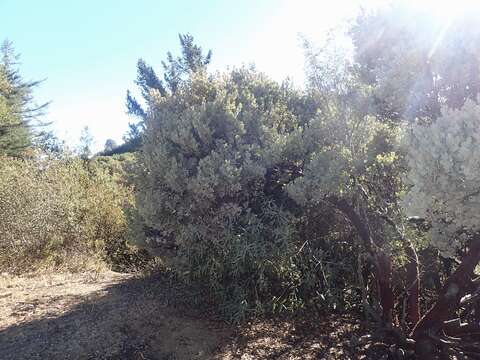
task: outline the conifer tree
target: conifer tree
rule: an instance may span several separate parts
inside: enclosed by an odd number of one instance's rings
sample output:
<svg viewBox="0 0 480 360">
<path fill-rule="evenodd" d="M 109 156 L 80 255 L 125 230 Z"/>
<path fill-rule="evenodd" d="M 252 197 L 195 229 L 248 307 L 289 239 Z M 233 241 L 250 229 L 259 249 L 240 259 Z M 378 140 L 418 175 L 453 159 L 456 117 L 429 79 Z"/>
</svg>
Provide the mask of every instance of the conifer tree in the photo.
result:
<svg viewBox="0 0 480 360">
<path fill-rule="evenodd" d="M 22 156 L 27 148 L 31 146 L 35 127 L 40 125 L 39 118 L 48 104 L 44 104 L 39 106 L 34 103 L 32 93 L 33 90 L 41 81 L 24 81 L 18 69 L 18 62 L 19 56 L 15 53 L 11 42 L 5 41 L 0 48 L 1 57 L 0 60 L 0 154 L 4 154 L 12 156 Z"/>
<path fill-rule="evenodd" d="M 172 53 L 168 51 L 166 61 L 162 61 L 163 75 L 163 80 L 157 74 L 153 67 L 147 64 L 145 60 L 140 58 L 137 63 L 137 78 L 135 82 L 139 89 L 141 94 L 142 100 L 140 101 L 132 95 L 131 91 L 127 89 L 126 101 L 127 113 L 139 119 L 138 123 L 129 123 L 129 133 L 124 137 L 125 142 L 132 146 L 125 147 L 131 150 L 135 150 L 141 143 L 140 138 L 152 99 L 152 94 L 158 94 L 162 97 L 175 94 L 179 88 L 180 84 L 192 74 L 205 71 L 211 61 L 212 51 L 210 50 L 205 54 L 200 46 L 196 44 L 192 35 L 188 34 L 179 34 L 179 38 L 181 49 L 181 55 L 175 58 Z"/>
<path fill-rule="evenodd" d="M 88 126 L 85 126 L 82 130 L 80 137 L 80 143 L 78 149 L 78 153 L 80 157 L 84 160 L 88 160 L 91 157 L 92 153 L 93 137 Z"/>
</svg>

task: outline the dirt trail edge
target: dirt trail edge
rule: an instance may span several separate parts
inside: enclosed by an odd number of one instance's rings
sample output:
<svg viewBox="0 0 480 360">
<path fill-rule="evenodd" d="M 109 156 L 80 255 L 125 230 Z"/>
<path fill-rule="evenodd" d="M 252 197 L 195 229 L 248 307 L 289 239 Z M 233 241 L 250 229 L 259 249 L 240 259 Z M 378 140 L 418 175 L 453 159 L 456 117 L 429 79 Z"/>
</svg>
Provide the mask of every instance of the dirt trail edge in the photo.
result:
<svg viewBox="0 0 480 360">
<path fill-rule="evenodd" d="M 163 360 L 204 359 L 333 359 L 367 358 L 358 353 L 352 346 L 359 334 L 359 325 L 353 320 L 345 317 L 329 318 L 316 324 L 315 328 L 306 329 L 287 321 L 263 322 L 250 323 L 240 329 L 235 329 L 198 311 L 191 311 L 175 304 L 175 298 L 181 297 L 184 304 L 194 295 L 181 293 L 168 281 L 156 278 L 147 278 L 110 272 L 98 274 L 59 274 L 16 277 L 0 274 L 0 360 L 33 359 L 153 359 Z"/>
</svg>

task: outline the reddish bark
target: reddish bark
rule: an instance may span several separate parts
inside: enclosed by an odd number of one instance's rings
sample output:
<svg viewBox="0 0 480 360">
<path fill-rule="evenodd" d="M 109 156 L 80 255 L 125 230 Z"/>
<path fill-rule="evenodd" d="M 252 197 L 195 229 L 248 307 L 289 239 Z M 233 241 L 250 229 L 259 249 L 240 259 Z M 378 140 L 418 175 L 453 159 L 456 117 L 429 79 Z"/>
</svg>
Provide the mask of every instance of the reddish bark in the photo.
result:
<svg viewBox="0 0 480 360">
<path fill-rule="evenodd" d="M 391 278 L 392 272 L 392 266 L 390 257 L 382 252 L 377 254 L 376 259 L 375 270 L 375 274 L 380 297 L 380 303 L 382 307 L 382 317 L 384 321 L 388 324 L 392 324 L 394 305 L 394 297 Z"/>
<path fill-rule="evenodd" d="M 394 304 L 394 296 L 391 279 L 392 273 L 391 258 L 381 250 L 378 246 L 374 244 L 368 227 L 355 210 L 353 206 L 345 200 L 334 197 L 331 197 L 327 200 L 343 213 L 348 219 L 357 232 L 363 242 L 365 247 L 374 260 L 374 274 L 376 278 L 380 299 L 380 303 L 382 307 L 382 313 L 384 322 L 388 324 L 392 323 Z"/>
<path fill-rule="evenodd" d="M 417 324 L 412 331 L 411 337 L 415 339 L 420 339 L 424 338 L 430 334 L 436 334 L 442 328 L 444 321 L 451 319 L 454 315 L 459 306 L 461 298 L 466 294 L 469 288 L 473 271 L 475 267 L 480 261 L 480 237 L 476 237 L 471 241 L 469 250 L 463 258 L 461 263 L 454 273 L 448 279 L 442 289 L 436 302 Z"/>
<path fill-rule="evenodd" d="M 410 242 L 407 247 L 406 252 L 407 256 L 410 260 L 407 266 L 407 323 L 412 327 L 419 322 L 420 318 L 420 308 L 419 304 L 420 286 L 419 270 L 418 257 L 415 250 Z"/>
<path fill-rule="evenodd" d="M 419 264 L 418 256 L 413 245 L 398 228 L 394 221 L 386 216 L 382 217 L 395 229 L 405 245 L 406 245 L 406 254 L 409 261 L 406 267 L 407 272 L 406 277 L 406 285 L 407 283 L 406 292 L 407 296 L 406 313 L 406 320 L 409 327 L 413 327 L 420 319 L 420 307 L 419 303 L 420 293 L 420 287 Z"/>
<path fill-rule="evenodd" d="M 360 217 L 355 210 L 353 206 L 344 199 L 339 199 L 333 196 L 326 199 L 345 215 L 348 219 L 357 232 L 364 244 L 368 252 L 373 253 L 372 244 L 372 240 L 369 229 L 364 222 Z"/>
</svg>

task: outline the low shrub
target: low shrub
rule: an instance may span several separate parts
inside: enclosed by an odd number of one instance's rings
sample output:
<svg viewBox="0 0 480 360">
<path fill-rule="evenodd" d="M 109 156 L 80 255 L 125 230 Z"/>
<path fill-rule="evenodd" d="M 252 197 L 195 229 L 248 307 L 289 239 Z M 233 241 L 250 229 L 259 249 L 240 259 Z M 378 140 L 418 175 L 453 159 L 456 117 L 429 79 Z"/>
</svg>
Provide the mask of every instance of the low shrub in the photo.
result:
<svg viewBox="0 0 480 360">
<path fill-rule="evenodd" d="M 132 187 L 125 182 L 123 168 L 131 159 L 125 158 L 109 159 L 96 159 L 88 162 L 75 158 L 52 159 L 47 156 L 39 156 L 33 159 L 24 160 L 2 157 L 0 164 L 0 270 L 14 272 L 32 270 L 41 266 L 67 266 L 79 263 L 79 257 L 104 261 L 114 269 L 119 270 L 130 267 L 139 262 L 142 255 L 126 241 L 128 232 L 127 211 L 135 208 Z"/>
</svg>

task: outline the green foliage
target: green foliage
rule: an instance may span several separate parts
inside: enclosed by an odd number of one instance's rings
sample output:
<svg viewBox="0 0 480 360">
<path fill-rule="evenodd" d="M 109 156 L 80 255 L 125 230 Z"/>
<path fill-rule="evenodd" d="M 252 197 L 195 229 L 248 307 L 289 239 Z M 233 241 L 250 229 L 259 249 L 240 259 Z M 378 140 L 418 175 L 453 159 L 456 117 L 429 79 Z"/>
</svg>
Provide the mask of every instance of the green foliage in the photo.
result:
<svg viewBox="0 0 480 360">
<path fill-rule="evenodd" d="M 79 144 L 77 152 L 81 159 L 86 160 L 87 160 L 91 157 L 92 153 L 93 137 L 88 126 L 85 126 L 82 130 L 79 141 Z"/>
<path fill-rule="evenodd" d="M 140 172 L 137 181 L 139 211 L 147 226 L 156 230 L 157 237 L 147 238 L 147 246 L 154 252 L 169 246 L 176 249 L 176 264 L 190 279 L 206 283 L 213 290 L 228 316 L 234 320 L 240 320 L 246 313 L 256 310 L 261 311 L 272 306 L 272 297 L 280 298 L 283 293 L 293 293 L 292 285 L 299 276 L 293 258 L 299 244 L 296 225 L 298 221 L 282 188 L 295 170 L 294 153 L 290 153 L 292 146 L 288 138 L 295 133 L 302 114 L 288 104 L 301 101 L 302 96 L 286 85 L 282 86 L 253 71 L 242 69 L 223 76 L 210 77 L 203 73 L 196 73 L 180 87 L 174 95 L 156 98 L 147 121 L 143 147 L 140 157 Z"/>
<path fill-rule="evenodd" d="M 406 145 L 409 149 L 408 158 L 409 171 L 407 180 L 411 187 L 404 201 L 410 215 L 428 219 L 431 223 L 430 236 L 433 243 L 445 256 L 454 257 L 456 253 L 470 238 L 472 234 L 479 231 L 480 220 L 479 216 L 480 194 L 479 188 L 480 150 L 480 106 L 472 101 L 467 101 L 461 109 L 457 110 L 444 108 L 440 117 L 433 123 L 427 126 L 418 125 L 413 128 L 406 140 Z"/>
<path fill-rule="evenodd" d="M 398 147 L 402 134 L 400 126 L 384 122 L 382 118 L 370 114 L 371 87 L 363 83 L 354 64 L 349 59 L 347 49 L 341 49 L 329 40 L 323 47 L 316 49 L 306 41 L 304 45 L 307 56 L 308 88 L 315 100 L 318 111 L 301 127 L 294 141 L 297 153 L 302 155 L 300 159 L 303 167 L 302 176 L 289 183 L 287 189 L 290 196 L 301 206 L 318 206 L 332 197 L 346 200 L 354 204 L 361 204 L 368 198 L 366 206 L 372 210 L 380 208 L 384 211 L 392 211 L 391 207 L 396 201 L 396 196 L 401 187 L 399 176 L 404 169 L 403 156 Z"/>
<path fill-rule="evenodd" d="M 18 160 L 2 156 L 0 170 L 0 269 L 10 271 L 22 271 L 34 268 L 42 264 L 67 265 L 77 257 L 97 257 L 119 267 L 127 265 L 135 260 L 136 251 L 126 244 L 127 224 L 125 209 L 134 207 L 132 189 L 123 182 L 120 170 L 123 165 L 114 161 L 107 163 L 98 159 L 87 164 L 76 158 L 52 159 L 44 157 L 30 160 Z M 125 258 L 131 255 L 130 259 Z"/>
<path fill-rule="evenodd" d="M 7 57 L 11 55 L 6 47 L 5 43 L 3 49 L 4 55 L 3 63 L 0 66 L 0 150 L 3 154 L 16 155 L 26 148 L 30 143 L 30 135 L 28 130 L 20 115 L 21 105 L 17 96 L 15 86 L 12 82 L 10 71 L 6 66 L 11 66 Z"/>
<path fill-rule="evenodd" d="M 33 102 L 32 91 L 40 82 L 24 82 L 17 67 L 18 55 L 16 55 L 10 42 L 5 41 L 0 49 L 1 56 L 0 63 L 0 155 L 19 156 L 25 156 L 25 150 L 31 146 L 33 134 L 33 127 L 38 124 L 38 119 L 46 105 L 37 106 Z"/>
<path fill-rule="evenodd" d="M 146 234 L 143 245 L 156 255 L 173 256 L 172 265 L 190 280 L 206 284 L 214 293 L 226 316 L 236 321 L 253 312 L 291 310 L 313 305 L 319 309 L 345 308 L 358 302 L 357 273 L 357 255 L 364 249 L 354 241 L 351 228 L 329 203 L 331 197 L 348 201 L 365 215 L 375 219 L 368 225 L 378 234 L 389 232 L 374 214 L 380 209 L 389 214 L 395 210 L 397 195 L 401 188 L 402 154 L 395 150 L 401 134 L 397 127 L 368 114 L 370 87 L 365 86 L 344 53 L 330 55 L 315 51 L 305 44 L 309 52 L 309 92 L 298 92 L 287 82 L 280 85 L 252 70 L 242 69 L 223 75 L 208 75 L 204 72 L 191 73 L 176 91 L 165 96 L 152 93 L 136 178 L 137 196 L 140 218 L 145 222 Z M 402 248 L 394 242 L 382 241 L 386 251 L 393 252 Z"/>
<path fill-rule="evenodd" d="M 117 144 L 115 140 L 111 139 L 107 139 L 104 146 L 104 152 L 110 152 L 117 147 Z"/>
<path fill-rule="evenodd" d="M 201 47 L 195 44 L 193 36 L 189 34 L 179 34 L 179 38 L 181 49 L 181 56 L 175 58 L 170 51 L 167 54 L 167 60 L 162 62 L 163 72 L 163 80 L 159 78 L 152 66 L 148 65 L 143 59 L 139 59 L 137 63 L 137 78 L 135 82 L 141 93 L 144 105 L 134 97 L 128 89 L 126 99 L 127 113 L 140 119 L 139 123 L 133 123 L 129 124 L 129 130 L 124 138 L 125 144 L 110 153 L 122 153 L 126 151 L 135 151 L 141 146 L 141 134 L 144 128 L 144 123 L 147 118 L 147 113 L 155 96 L 159 96 L 163 97 L 176 93 L 180 85 L 192 74 L 205 71 L 211 60 L 211 49 L 205 56 Z M 143 109 L 146 105 L 147 110 Z"/>
</svg>

